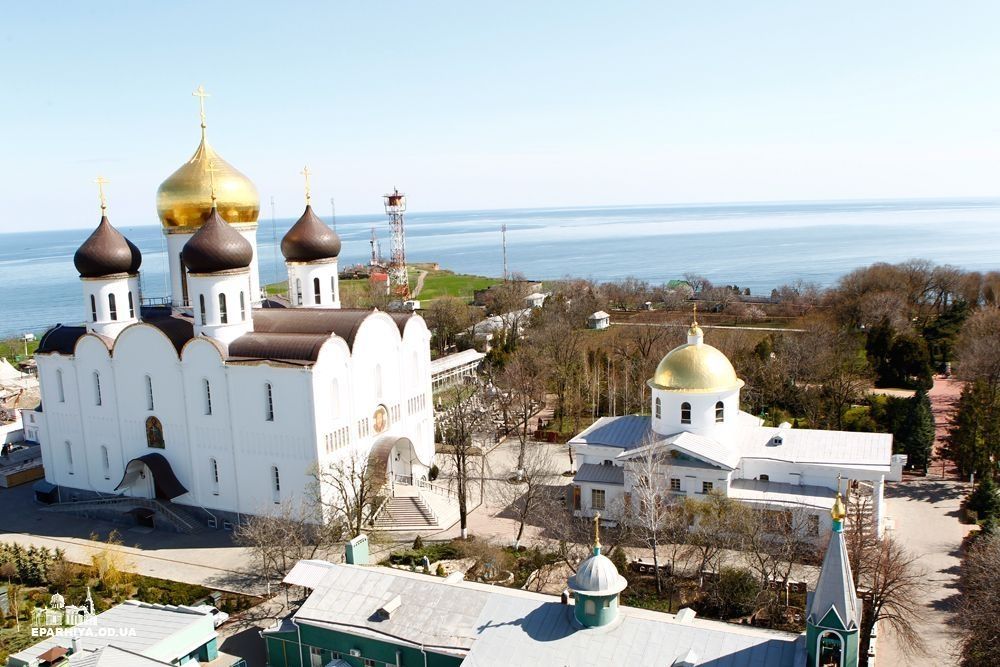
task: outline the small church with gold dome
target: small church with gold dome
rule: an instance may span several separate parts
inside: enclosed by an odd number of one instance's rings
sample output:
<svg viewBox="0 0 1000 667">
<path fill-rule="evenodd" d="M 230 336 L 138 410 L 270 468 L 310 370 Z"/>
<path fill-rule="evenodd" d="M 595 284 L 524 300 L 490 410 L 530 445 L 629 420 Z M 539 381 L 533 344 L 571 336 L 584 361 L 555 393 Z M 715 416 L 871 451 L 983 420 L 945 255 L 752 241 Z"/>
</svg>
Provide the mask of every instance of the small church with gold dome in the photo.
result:
<svg viewBox="0 0 1000 667">
<path fill-rule="evenodd" d="M 47 497 L 105 514 L 116 512 L 187 531 L 201 526 L 232 527 L 245 516 L 267 514 L 277 506 L 311 496 L 318 470 L 374 466 L 375 478 L 417 484 L 428 472 L 434 454 L 429 331 L 419 315 L 341 308 L 338 276 L 339 236 L 313 212 L 306 169 L 306 209 L 280 242 L 288 277 L 288 302 L 270 300 L 260 286 L 257 238 L 259 197 L 254 183 L 218 155 L 207 141 L 203 88 L 198 89 L 201 106 L 200 141 L 193 155 L 160 185 L 155 203 L 166 241 L 170 290 L 168 298 L 146 299 L 141 290 L 142 253 L 112 225 L 102 189 L 100 222 L 73 259 L 80 278 L 80 324 L 55 326 L 43 335 L 36 355 L 42 399 L 37 415 Z M 325 502 L 333 490 L 320 488 Z"/>
<path fill-rule="evenodd" d="M 868 504 L 881 534 L 885 522 L 883 496 L 885 481 L 900 480 L 906 456 L 892 454 L 892 435 L 793 428 L 786 422 L 770 428 L 759 418 L 740 410 L 740 391 L 744 384 L 725 354 L 705 342 L 705 334 L 695 320 L 689 329 L 686 342 L 670 351 L 661 361 L 648 384 L 651 393 L 650 414 L 603 417 L 568 442 L 578 465 L 570 498 L 574 515 L 591 517 L 599 511 L 610 519 L 618 513 L 628 511 L 640 477 L 656 474 L 654 488 L 675 499 L 702 498 L 716 492 L 743 503 L 789 517 L 794 513 L 807 533 L 819 539 L 827 532 L 822 516 L 829 516 L 840 480 L 845 480 L 851 493 L 870 495 Z"/>
</svg>

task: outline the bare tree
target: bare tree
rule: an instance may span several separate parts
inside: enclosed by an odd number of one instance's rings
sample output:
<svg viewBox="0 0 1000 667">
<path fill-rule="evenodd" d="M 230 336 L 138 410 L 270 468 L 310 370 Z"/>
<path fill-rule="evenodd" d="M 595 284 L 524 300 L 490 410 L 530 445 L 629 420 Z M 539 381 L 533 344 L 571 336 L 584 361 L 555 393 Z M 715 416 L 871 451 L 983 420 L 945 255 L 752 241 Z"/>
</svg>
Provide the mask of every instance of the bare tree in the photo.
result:
<svg viewBox="0 0 1000 667">
<path fill-rule="evenodd" d="M 669 456 L 657 451 L 651 443 L 647 443 L 625 463 L 626 475 L 632 480 L 631 497 L 631 506 L 627 506 L 623 520 L 631 528 L 632 532 L 652 553 L 657 593 L 662 595 L 663 587 L 660 559 L 660 546 L 679 513 L 683 516 L 683 511 L 679 512 L 669 488 Z"/>
<path fill-rule="evenodd" d="M 457 388 L 453 403 L 439 423 L 444 450 L 451 463 L 449 474 L 455 482 L 459 506 L 461 535 L 464 540 L 468 537 L 467 521 L 469 502 L 469 488 L 475 474 L 473 462 L 477 456 L 483 466 L 483 450 L 476 443 L 477 438 L 481 443 L 492 435 L 490 396 L 478 383 Z"/>
<path fill-rule="evenodd" d="M 387 479 L 384 467 L 357 452 L 351 452 L 343 457 L 315 467 L 312 473 L 313 483 L 309 493 L 310 499 L 315 505 L 315 513 L 320 517 L 323 524 L 342 524 L 345 538 L 354 539 L 373 523 L 384 496 Z"/>
<path fill-rule="evenodd" d="M 689 506 L 688 510 L 696 521 L 689 535 L 689 543 L 693 548 L 699 560 L 699 573 L 711 568 L 716 569 L 723 550 L 737 546 L 738 532 L 737 521 L 741 518 L 742 506 L 719 491 L 712 491 L 702 500 L 687 499 Z"/>
<path fill-rule="evenodd" d="M 476 322 L 477 310 L 461 299 L 450 296 L 443 296 L 433 300 L 424 315 L 427 324 L 432 333 L 435 347 L 439 353 L 444 354 L 450 347 L 454 346 L 458 337 Z"/>
<path fill-rule="evenodd" d="M 514 515 L 519 523 L 518 530 L 515 540 L 515 546 L 519 544 L 527 522 L 535 518 L 543 510 L 552 509 L 552 505 L 558 504 L 557 496 L 552 493 L 554 484 L 559 477 L 558 473 L 554 470 L 551 454 L 547 446 L 540 444 L 529 449 L 523 460 L 523 465 L 518 476 L 508 479 L 500 479 L 494 480 L 498 497 Z"/>
<path fill-rule="evenodd" d="M 504 402 L 505 411 L 511 418 L 516 428 L 519 444 L 517 471 L 524 470 L 527 445 L 531 431 L 531 418 L 544 402 L 545 382 L 545 371 L 537 352 L 528 346 L 521 346 L 510 358 L 497 379 L 497 385 L 501 392 L 498 397 Z"/>
</svg>

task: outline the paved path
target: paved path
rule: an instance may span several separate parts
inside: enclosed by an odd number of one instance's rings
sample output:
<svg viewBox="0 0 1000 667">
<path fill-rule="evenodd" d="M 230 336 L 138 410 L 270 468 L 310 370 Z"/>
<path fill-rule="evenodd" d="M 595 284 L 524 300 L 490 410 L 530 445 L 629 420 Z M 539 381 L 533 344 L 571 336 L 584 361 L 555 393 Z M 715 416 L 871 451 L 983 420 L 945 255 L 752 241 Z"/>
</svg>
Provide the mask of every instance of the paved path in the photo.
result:
<svg viewBox="0 0 1000 667">
<path fill-rule="evenodd" d="M 768 327 L 745 326 L 733 325 L 712 325 L 699 323 L 699 326 L 703 329 L 721 329 L 738 330 L 762 332 L 781 332 L 804 333 L 809 330 L 796 328 Z M 669 328 L 689 328 L 691 324 L 681 323 L 630 322 L 611 322 L 616 326 L 639 326 Z"/>
<path fill-rule="evenodd" d="M 946 445 L 946 440 L 951 423 L 964 383 L 956 379 L 936 376 L 932 387 L 928 392 L 936 427 L 936 435 L 932 461 L 928 471 L 929 476 L 936 476 L 943 479 L 958 479 L 958 472 L 952 462 L 943 458 L 942 451 Z"/>
<path fill-rule="evenodd" d="M 959 505 L 968 485 L 951 480 L 921 479 L 889 484 L 886 491 L 887 513 L 894 518 L 894 534 L 910 552 L 918 555 L 918 564 L 926 573 L 927 588 L 922 595 L 926 615 L 920 623 L 921 633 L 928 642 L 929 653 L 925 656 L 907 657 L 890 633 L 884 634 L 877 644 L 877 663 L 879 667 L 902 665 L 910 667 L 927 667 L 949 664 L 955 637 L 949 624 L 953 613 L 953 607 L 958 595 L 957 582 L 961 560 L 961 544 L 970 527 L 958 522 Z"/>
</svg>

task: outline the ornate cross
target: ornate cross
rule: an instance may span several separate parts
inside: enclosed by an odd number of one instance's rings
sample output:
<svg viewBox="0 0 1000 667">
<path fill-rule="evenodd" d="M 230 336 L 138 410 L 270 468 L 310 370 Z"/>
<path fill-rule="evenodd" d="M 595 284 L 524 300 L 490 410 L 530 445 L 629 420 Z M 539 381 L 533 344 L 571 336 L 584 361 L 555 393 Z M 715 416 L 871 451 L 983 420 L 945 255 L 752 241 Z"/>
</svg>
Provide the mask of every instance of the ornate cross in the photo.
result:
<svg viewBox="0 0 1000 667">
<path fill-rule="evenodd" d="M 100 203 L 102 214 L 106 213 L 107 205 L 106 197 L 105 195 L 103 186 L 110 182 L 102 176 L 98 176 L 94 182 L 98 185 L 99 191 L 99 195 Z"/>
<path fill-rule="evenodd" d="M 207 128 L 204 100 L 206 97 L 211 96 L 204 89 L 203 85 L 199 85 L 197 89 L 191 94 L 199 98 L 201 125 L 202 129 Z"/>
<path fill-rule="evenodd" d="M 311 200 L 310 171 L 307 165 L 303 169 L 300 173 L 304 176 L 305 180 L 305 196 L 306 204 L 309 205 Z"/>
<path fill-rule="evenodd" d="M 693 302 L 693 326 L 697 326 L 697 302 Z"/>
<path fill-rule="evenodd" d="M 216 194 L 216 187 L 214 174 L 221 171 L 215 168 L 215 160 L 209 160 L 208 165 L 205 170 L 210 176 L 211 198 L 214 205 L 217 197 Z"/>
<path fill-rule="evenodd" d="M 600 512 L 597 512 L 593 518 L 594 526 L 594 546 L 599 548 L 601 545 L 599 539 L 599 530 Z"/>
</svg>

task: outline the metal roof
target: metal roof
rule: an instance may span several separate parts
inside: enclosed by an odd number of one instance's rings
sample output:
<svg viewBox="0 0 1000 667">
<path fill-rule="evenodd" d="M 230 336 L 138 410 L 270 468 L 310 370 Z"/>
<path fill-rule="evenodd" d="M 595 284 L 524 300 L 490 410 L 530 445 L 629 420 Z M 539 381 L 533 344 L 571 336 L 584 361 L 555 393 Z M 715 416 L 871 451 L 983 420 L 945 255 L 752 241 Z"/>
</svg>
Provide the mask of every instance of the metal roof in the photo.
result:
<svg viewBox="0 0 1000 667">
<path fill-rule="evenodd" d="M 835 611 L 845 630 L 857 627 L 860 618 L 859 611 L 859 603 L 854 586 L 851 567 L 842 531 L 834 530 L 831 535 L 815 590 L 811 597 L 809 607 L 809 619 L 819 625 L 831 610 Z"/>
<path fill-rule="evenodd" d="M 72 667 L 160 667 L 172 665 L 171 663 L 153 659 L 134 652 L 124 650 L 112 645 L 110 645 L 90 653 L 85 652 L 80 655 L 74 656 L 71 660 Z"/>
<path fill-rule="evenodd" d="M 574 478 L 574 483 L 594 483 L 620 485 L 624 485 L 624 467 L 615 465 L 583 464 L 579 466 L 576 476 Z"/>
<path fill-rule="evenodd" d="M 807 464 L 833 466 L 889 468 L 892 454 L 892 434 L 806 429 L 744 426 L 733 431 L 734 443 L 743 458 L 768 459 Z M 781 445 L 774 444 L 775 435 L 781 437 Z"/>
<path fill-rule="evenodd" d="M 730 498 L 751 503 L 764 503 L 770 505 L 784 505 L 798 507 L 809 507 L 828 511 L 832 508 L 835 498 L 833 489 L 819 486 L 796 484 L 748 479 L 735 479 L 730 484 L 728 494 Z"/>
<path fill-rule="evenodd" d="M 597 420 L 589 427 L 569 441 L 569 445 L 591 445 L 617 447 L 628 450 L 643 445 L 652 433 L 649 416 L 628 415 L 617 417 L 603 417 Z"/>
<path fill-rule="evenodd" d="M 464 366 L 468 364 L 477 363 L 485 358 L 485 354 L 474 349 L 468 349 L 436 359 L 431 362 L 431 376 L 445 372 Z"/>
</svg>

